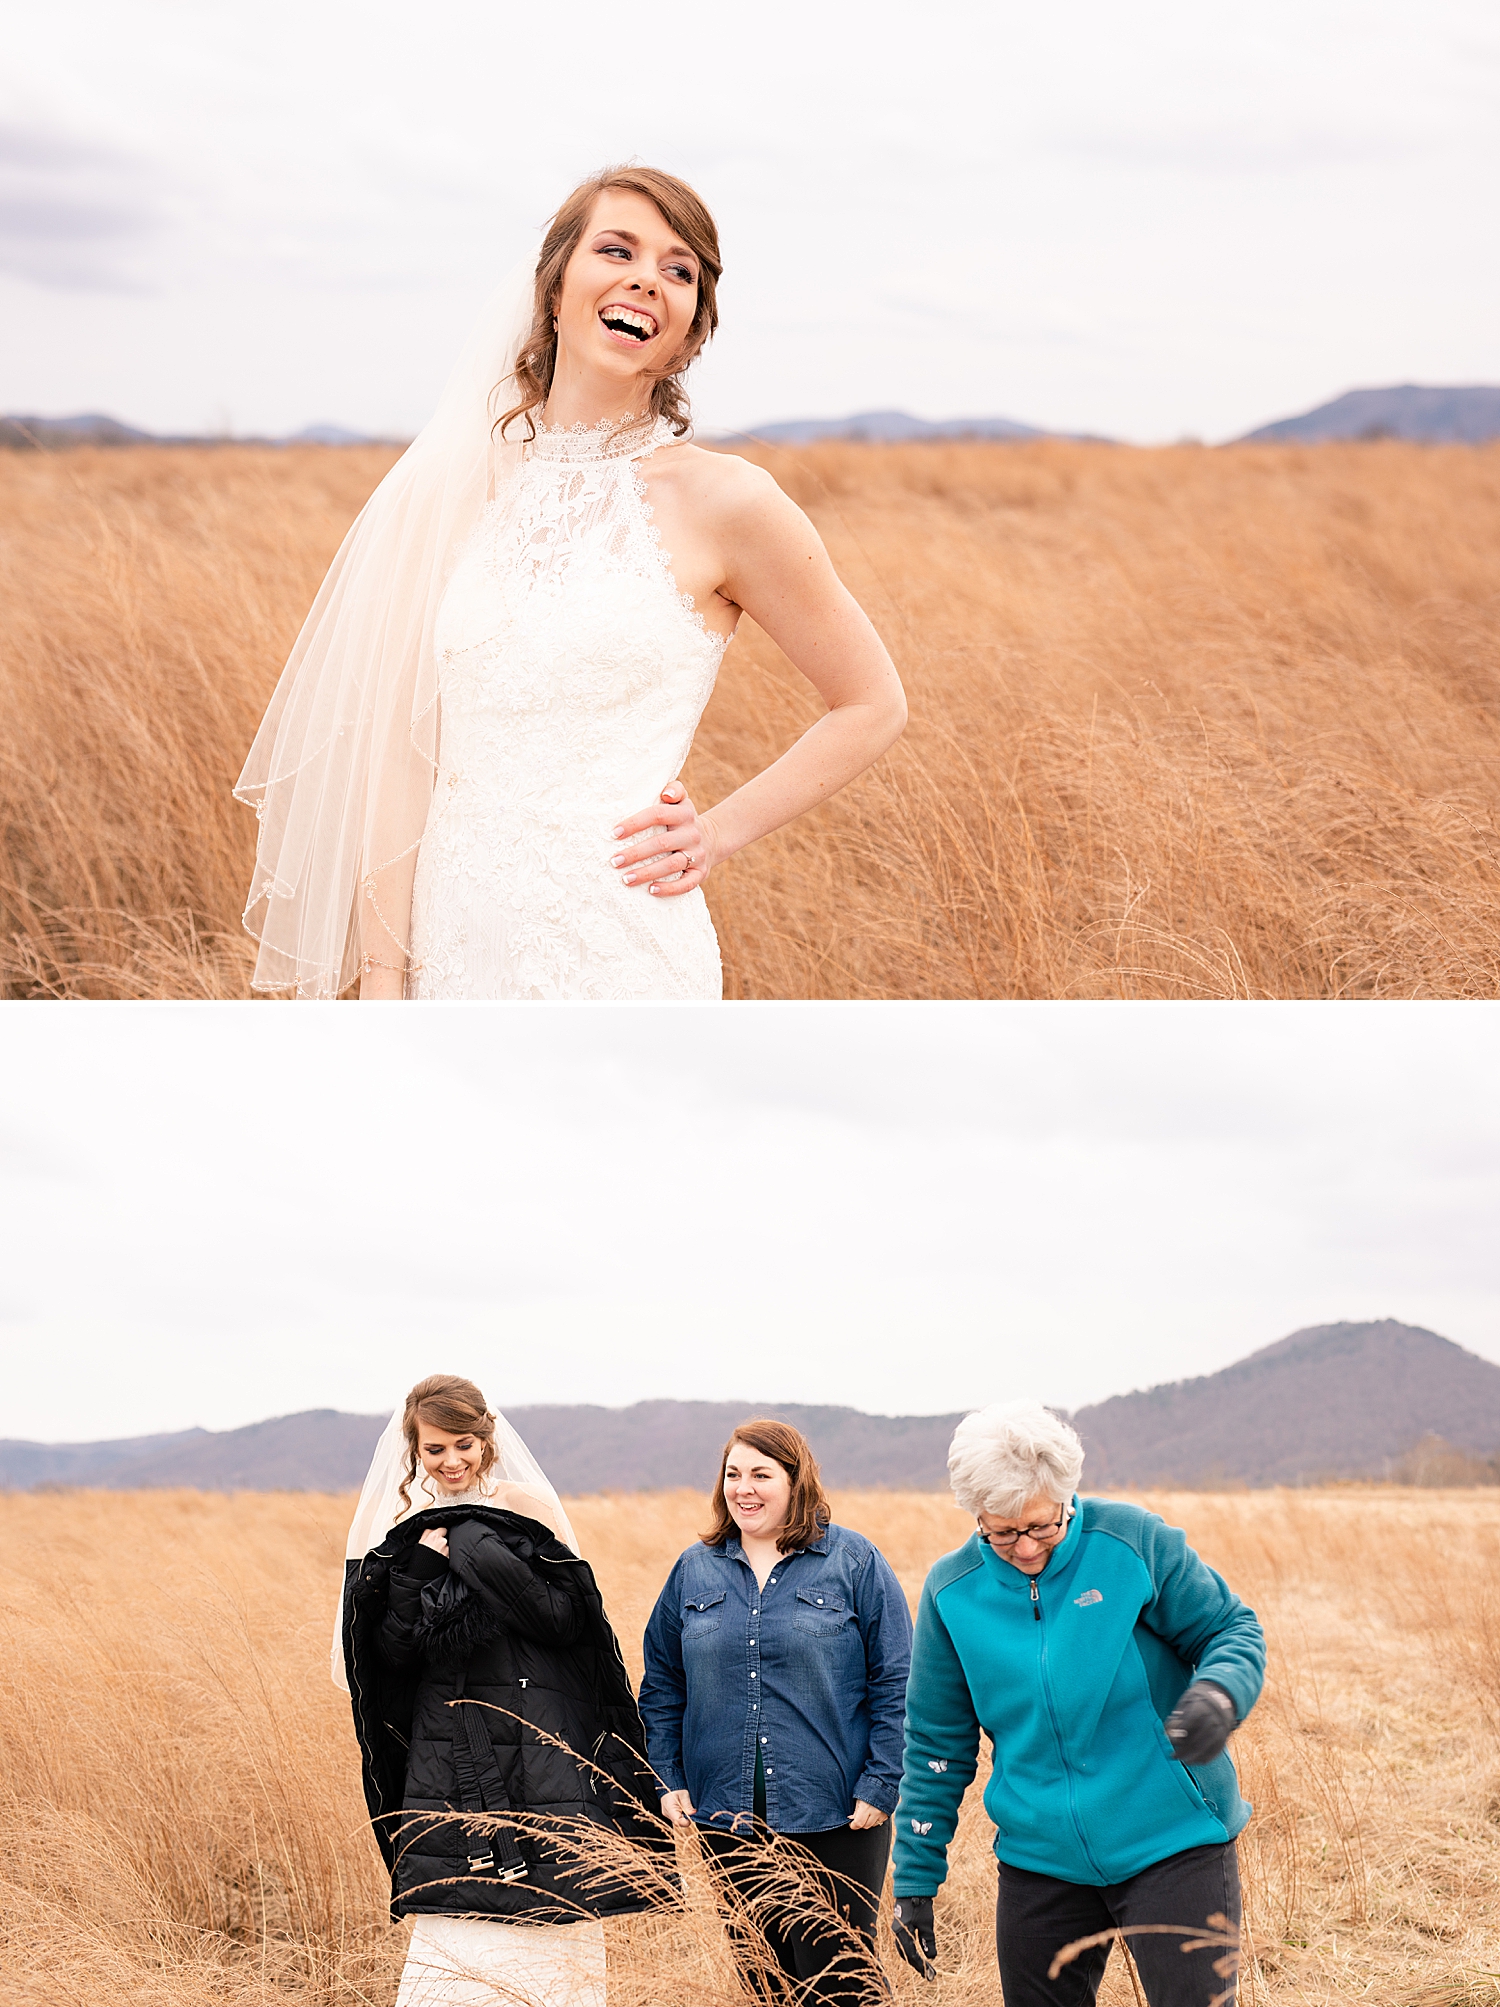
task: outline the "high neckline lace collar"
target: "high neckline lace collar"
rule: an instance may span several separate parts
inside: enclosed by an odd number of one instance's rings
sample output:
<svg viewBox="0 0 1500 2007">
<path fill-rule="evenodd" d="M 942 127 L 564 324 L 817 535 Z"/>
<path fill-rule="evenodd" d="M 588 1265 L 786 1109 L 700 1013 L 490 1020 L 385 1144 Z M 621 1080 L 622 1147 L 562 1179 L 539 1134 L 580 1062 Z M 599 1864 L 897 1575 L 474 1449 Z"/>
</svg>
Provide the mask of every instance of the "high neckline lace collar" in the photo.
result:
<svg viewBox="0 0 1500 2007">
<path fill-rule="evenodd" d="M 663 416 L 645 421 L 628 415 L 622 420 L 606 419 L 589 428 L 580 422 L 571 427 L 547 427 L 538 420 L 536 436 L 527 447 L 527 457 L 554 462 L 598 462 L 642 458 L 675 436 L 671 421 Z"/>
<path fill-rule="evenodd" d="M 441 1502 L 446 1505 L 489 1502 L 490 1492 L 482 1482 L 477 1482 L 460 1494 L 444 1498 Z"/>
</svg>

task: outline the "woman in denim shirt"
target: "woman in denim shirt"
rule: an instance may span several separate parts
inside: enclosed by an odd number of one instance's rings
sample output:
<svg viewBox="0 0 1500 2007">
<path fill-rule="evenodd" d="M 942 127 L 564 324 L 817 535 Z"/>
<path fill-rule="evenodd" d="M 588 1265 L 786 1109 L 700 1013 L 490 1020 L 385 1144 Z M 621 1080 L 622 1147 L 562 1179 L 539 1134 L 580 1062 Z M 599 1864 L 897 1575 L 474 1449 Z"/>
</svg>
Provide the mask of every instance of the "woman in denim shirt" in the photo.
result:
<svg viewBox="0 0 1500 2007">
<path fill-rule="evenodd" d="M 648 1623 L 640 1701 L 651 1762 L 664 1788 L 662 1811 L 675 1824 L 697 1823 L 731 1910 L 750 1913 L 786 1983 L 757 1972 L 751 1990 L 809 2002 L 857 2002 L 887 1997 L 872 1945 L 901 1774 L 904 1702 L 913 1628 L 904 1594 L 884 1557 L 860 1534 L 833 1524 L 810 1446 L 797 1430 L 778 1421 L 743 1423 L 726 1447 L 712 1501 L 714 1524 L 676 1563 Z M 822 1917 L 770 1889 L 777 1863 L 768 1849 L 775 1835 L 792 1837 L 829 1905 Z M 752 1963 L 740 1937 L 742 1964 Z"/>
</svg>

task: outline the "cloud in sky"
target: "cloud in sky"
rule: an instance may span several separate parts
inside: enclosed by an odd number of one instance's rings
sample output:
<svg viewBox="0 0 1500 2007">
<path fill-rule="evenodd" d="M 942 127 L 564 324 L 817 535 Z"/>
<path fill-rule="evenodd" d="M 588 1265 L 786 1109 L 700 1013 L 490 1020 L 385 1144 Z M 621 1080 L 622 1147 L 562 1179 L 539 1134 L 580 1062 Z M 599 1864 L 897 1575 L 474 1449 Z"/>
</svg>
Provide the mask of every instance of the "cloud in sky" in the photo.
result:
<svg viewBox="0 0 1500 2007">
<path fill-rule="evenodd" d="M 60 130 L 0 124 L 0 274 L 66 293 L 135 293 L 147 289 L 140 275 L 147 244 L 166 221 L 148 164 L 124 154 L 74 139 Z"/>
<path fill-rule="evenodd" d="M 0 1193 L 14 1250 L 5 1279 L 5 1434 L 58 1440 L 245 1421 L 311 1406 L 377 1410 L 420 1373 L 457 1363 L 503 1403 L 684 1397 L 836 1401 L 884 1412 L 939 1411 L 1026 1389 L 1071 1406 L 1127 1388 L 1213 1369 L 1306 1323 L 1389 1314 L 1428 1325 L 1500 1361 L 1494 1219 L 1500 1206 L 1496 1009 L 1489 1006 L 902 1006 L 412 1012 L 157 1009 L 4 1014 L 0 1058 L 14 1087 L 0 1146 Z"/>
<path fill-rule="evenodd" d="M 1440 145 L 1440 136 L 1371 128 L 1344 130 L 1248 116 L 1221 123 L 1188 119 L 1150 131 L 1097 123 L 1056 139 L 1058 154 L 1101 160 L 1116 166 L 1177 174 L 1234 176 L 1302 175 L 1309 170 L 1344 167 L 1354 169 L 1407 162 Z"/>
<path fill-rule="evenodd" d="M 1357 381 L 1480 381 L 1492 375 L 1500 276 L 1474 249 L 1469 222 L 1498 179 L 1500 38 L 1483 0 L 1438 0 L 1418 11 L 1391 0 L 1275 0 L 1238 13 L 1169 0 L 1142 13 L 1097 0 L 1046 11 L 1011 0 L 952 0 L 914 26 L 908 8 L 767 0 L 754 10 L 698 9 L 650 36 L 596 0 L 575 0 L 556 45 L 515 12 L 464 0 L 424 13 L 370 0 L 357 24 L 331 0 L 266 0 L 254 10 L 204 9 L 176 0 L 57 0 L 11 23 L 0 116 L 139 165 L 94 183 L 81 165 L 27 169 L 0 307 L 13 330 L 3 403 L 44 412 L 97 407 L 164 430 L 191 429 L 227 408 L 243 430 L 290 430 L 322 418 L 395 434 L 419 426 L 486 290 L 576 178 L 609 158 L 653 158 L 698 182 L 719 213 L 727 254 L 723 332 L 697 375 L 700 418 L 711 426 L 901 405 L 931 416 L 1000 415 L 1129 437 L 1222 436 L 1322 400 Z"/>
</svg>

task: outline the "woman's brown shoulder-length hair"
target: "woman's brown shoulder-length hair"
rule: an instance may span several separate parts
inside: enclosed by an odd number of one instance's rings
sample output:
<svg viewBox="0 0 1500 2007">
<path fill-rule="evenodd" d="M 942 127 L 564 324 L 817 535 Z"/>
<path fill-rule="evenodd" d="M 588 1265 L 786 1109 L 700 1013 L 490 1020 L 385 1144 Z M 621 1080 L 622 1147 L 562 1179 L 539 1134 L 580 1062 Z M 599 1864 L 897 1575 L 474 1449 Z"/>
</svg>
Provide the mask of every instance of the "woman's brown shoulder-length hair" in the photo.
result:
<svg viewBox="0 0 1500 2007">
<path fill-rule="evenodd" d="M 682 377 L 718 326 L 716 284 L 723 273 L 716 224 L 705 202 L 686 182 L 661 170 L 633 165 L 606 169 L 576 187 L 556 212 L 545 233 L 536 268 L 533 325 L 519 352 L 514 373 L 521 400 L 496 421 L 501 437 L 514 418 L 525 419 L 528 439 L 535 437 L 534 412 L 544 405 L 550 392 L 557 358 L 557 337 L 552 320 L 565 272 L 601 193 L 615 189 L 630 190 L 650 200 L 699 261 L 698 303 L 686 340 L 670 371 L 653 382 L 650 415 L 670 419 L 679 437 L 690 429 L 689 406 Z"/>
<path fill-rule="evenodd" d="M 724 1476 L 730 1449 L 739 1441 L 782 1465 L 791 1481 L 791 1495 L 785 1529 L 777 1544 L 780 1552 L 789 1553 L 815 1543 L 831 1521 L 831 1511 L 822 1483 L 817 1462 L 806 1438 L 794 1426 L 772 1419 L 758 1418 L 744 1422 L 733 1431 L 721 1454 L 717 1481 L 711 1497 L 713 1525 L 699 1537 L 705 1545 L 717 1546 L 738 1531 L 724 1497 Z"/>
</svg>

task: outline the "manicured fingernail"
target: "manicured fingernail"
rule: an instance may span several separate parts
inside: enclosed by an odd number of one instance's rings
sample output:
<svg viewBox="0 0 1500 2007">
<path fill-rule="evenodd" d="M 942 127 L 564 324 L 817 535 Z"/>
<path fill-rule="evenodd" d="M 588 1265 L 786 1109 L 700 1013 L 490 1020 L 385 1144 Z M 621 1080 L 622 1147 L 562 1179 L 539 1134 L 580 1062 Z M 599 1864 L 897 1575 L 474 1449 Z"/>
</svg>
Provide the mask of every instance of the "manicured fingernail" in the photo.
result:
<svg viewBox="0 0 1500 2007">
<path fill-rule="evenodd" d="M 623 855 L 616 855 L 611 860 L 612 864 L 617 868 L 622 866 L 625 861 Z"/>
<path fill-rule="evenodd" d="M 620 839 L 624 833 L 623 825 L 613 829 L 612 834 L 616 840 Z"/>
<path fill-rule="evenodd" d="M 627 884 L 633 884 L 637 882 L 635 875 L 631 874 L 627 874 L 624 881 Z"/>
</svg>

